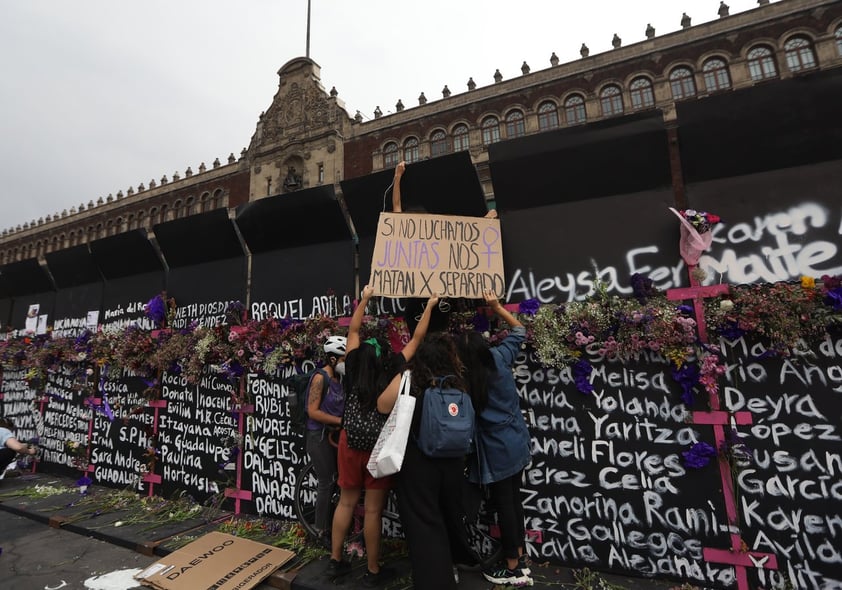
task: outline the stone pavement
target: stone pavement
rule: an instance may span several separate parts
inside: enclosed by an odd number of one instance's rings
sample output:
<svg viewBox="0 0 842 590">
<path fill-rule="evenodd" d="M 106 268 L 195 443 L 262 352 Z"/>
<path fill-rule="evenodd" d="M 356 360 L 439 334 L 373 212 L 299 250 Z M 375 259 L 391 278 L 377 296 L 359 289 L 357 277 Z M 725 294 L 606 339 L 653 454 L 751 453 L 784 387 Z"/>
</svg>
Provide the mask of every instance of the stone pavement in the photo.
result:
<svg viewBox="0 0 842 590">
<path fill-rule="evenodd" d="M 179 547 L 186 539 L 197 538 L 218 528 L 236 515 L 220 511 L 213 520 L 190 518 L 171 523 L 114 525 L 128 518 L 124 507 L 97 505 L 96 498 L 106 498 L 112 489 L 92 485 L 85 502 L 80 502 L 81 495 L 70 478 L 38 473 L 0 481 L 0 587 L 9 590 L 71 590 L 88 588 L 83 581 L 121 570 L 142 569 Z M 351 574 L 339 580 L 331 580 L 325 576 L 326 552 L 309 547 L 259 585 L 257 589 L 328 590 L 338 586 L 351 589 L 361 587 L 360 579 L 365 571 L 365 560 L 355 558 Z M 576 570 L 535 563 L 533 567 L 534 589 L 559 588 L 604 590 L 610 588 L 633 590 L 666 590 L 680 586 L 674 582 L 600 574 L 592 578 L 591 584 L 583 584 L 581 569 L 576 582 Z M 392 590 L 413 590 L 408 560 L 402 552 L 393 548 L 384 551 L 385 564 L 396 569 L 397 577 L 383 587 Z M 460 577 L 459 590 L 488 590 L 494 587 L 477 572 L 462 571 Z M 130 580 L 119 585 L 102 586 L 115 590 L 146 588 Z M 46 491 L 65 490 L 61 493 L 36 498 L 35 489 Z M 255 539 L 273 545 L 273 538 Z M 612 587 L 601 584 L 600 580 L 611 583 Z"/>
</svg>

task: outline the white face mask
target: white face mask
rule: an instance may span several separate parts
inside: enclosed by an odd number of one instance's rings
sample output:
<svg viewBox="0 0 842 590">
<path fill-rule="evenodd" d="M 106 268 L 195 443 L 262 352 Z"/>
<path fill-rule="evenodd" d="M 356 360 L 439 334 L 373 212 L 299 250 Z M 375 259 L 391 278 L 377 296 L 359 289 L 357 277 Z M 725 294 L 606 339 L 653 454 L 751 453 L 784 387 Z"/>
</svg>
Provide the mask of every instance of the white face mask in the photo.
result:
<svg viewBox="0 0 842 590">
<path fill-rule="evenodd" d="M 335 365 L 334 369 L 337 374 L 341 376 L 345 376 L 345 363 L 344 361 L 340 361 Z"/>
</svg>

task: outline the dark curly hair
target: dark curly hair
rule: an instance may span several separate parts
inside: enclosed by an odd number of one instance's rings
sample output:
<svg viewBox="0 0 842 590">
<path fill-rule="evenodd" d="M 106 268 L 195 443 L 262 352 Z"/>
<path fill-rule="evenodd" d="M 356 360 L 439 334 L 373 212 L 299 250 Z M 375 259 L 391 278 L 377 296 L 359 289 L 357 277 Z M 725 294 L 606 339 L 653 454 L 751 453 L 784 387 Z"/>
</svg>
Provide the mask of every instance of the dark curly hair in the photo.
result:
<svg viewBox="0 0 842 590">
<path fill-rule="evenodd" d="M 457 336 L 456 342 L 459 356 L 466 368 L 466 383 L 477 413 L 481 413 L 487 404 L 488 395 L 487 391 L 489 380 L 494 378 L 498 372 L 487 341 L 482 335 L 476 332 L 467 332 Z"/>
<path fill-rule="evenodd" d="M 452 337 L 449 333 L 441 332 L 437 332 L 427 335 L 419 347 L 410 364 L 412 372 L 412 385 L 414 390 L 422 391 L 429 386 L 437 383 L 440 377 L 448 377 L 443 383 L 467 392 L 466 385 L 463 378 L 464 367 L 459 357 Z"/>
</svg>

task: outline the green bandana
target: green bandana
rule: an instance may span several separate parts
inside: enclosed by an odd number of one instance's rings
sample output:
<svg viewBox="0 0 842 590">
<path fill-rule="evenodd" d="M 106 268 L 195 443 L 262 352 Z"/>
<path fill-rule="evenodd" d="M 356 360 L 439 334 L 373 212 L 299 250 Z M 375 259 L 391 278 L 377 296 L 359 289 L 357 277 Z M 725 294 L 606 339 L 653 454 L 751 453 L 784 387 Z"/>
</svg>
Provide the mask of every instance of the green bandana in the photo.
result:
<svg viewBox="0 0 842 590">
<path fill-rule="evenodd" d="M 376 338 L 369 338 L 363 342 L 370 345 L 375 348 L 376 357 L 380 358 L 381 354 L 381 346 Z"/>
</svg>

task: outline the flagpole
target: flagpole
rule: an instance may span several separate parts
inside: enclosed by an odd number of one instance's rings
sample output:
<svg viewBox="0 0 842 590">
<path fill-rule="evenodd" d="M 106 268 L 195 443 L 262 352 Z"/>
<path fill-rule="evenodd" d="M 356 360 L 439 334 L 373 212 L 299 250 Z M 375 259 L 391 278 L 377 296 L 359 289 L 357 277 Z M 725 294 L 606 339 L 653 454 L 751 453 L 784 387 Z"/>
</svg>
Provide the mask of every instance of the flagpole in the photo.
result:
<svg viewBox="0 0 842 590">
<path fill-rule="evenodd" d="M 306 57 L 309 58 L 310 56 L 310 24 L 311 4 L 311 0 L 308 0 L 307 5 L 307 19 L 306 42 Z"/>
</svg>

